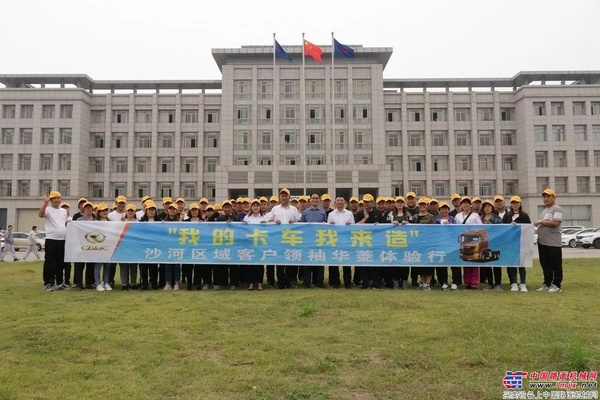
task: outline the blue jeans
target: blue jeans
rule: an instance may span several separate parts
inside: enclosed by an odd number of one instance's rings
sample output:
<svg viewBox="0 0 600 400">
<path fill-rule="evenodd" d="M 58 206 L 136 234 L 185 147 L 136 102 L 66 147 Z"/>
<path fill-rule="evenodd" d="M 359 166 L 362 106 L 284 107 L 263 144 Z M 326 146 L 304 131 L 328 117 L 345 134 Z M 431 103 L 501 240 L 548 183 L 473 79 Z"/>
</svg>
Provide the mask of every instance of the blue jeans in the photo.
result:
<svg viewBox="0 0 600 400">
<path fill-rule="evenodd" d="M 165 274 L 165 283 L 168 284 L 172 284 L 177 283 L 179 282 L 181 278 L 181 274 L 180 265 L 178 264 L 164 264 Z"/>
<path fill-rule="evenodd" d="M 108 283 L 110 279 L 110 268 L 111 264 L 107 263 L 96 263 L 94 267 L 94 278 L 97 285 L 101 282 Z M 103 278 L 105 279 L 100 279 L 100 271 L 102 267 L 103 269 Z"/>
</svg>

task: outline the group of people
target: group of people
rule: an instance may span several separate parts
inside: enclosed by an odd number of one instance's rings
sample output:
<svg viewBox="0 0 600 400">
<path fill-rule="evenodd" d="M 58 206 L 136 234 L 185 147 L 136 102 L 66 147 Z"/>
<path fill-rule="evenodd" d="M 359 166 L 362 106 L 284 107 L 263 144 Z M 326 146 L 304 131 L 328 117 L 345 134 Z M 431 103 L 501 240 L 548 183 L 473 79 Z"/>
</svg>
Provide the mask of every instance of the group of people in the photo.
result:
<svg viewBox="0 0 600 400">
<path fill-rule="evenodd" d="M 111 210 L 106 203 L 94 204 L 83 197 L 78 201 L 76 213 L 71 216 L 69 204 L 62 202 L 60 192 L 54 191 L 46 196 L 39 212 L 39 217 L 45 219 L 46 241 L 46 253 L 43 272 L 45 290 L 92 289 L 99 291 L 114 290 L 117 265 L 109 263 L 75 263 L 73 281 L 71 286 L 71 263 L 64 263 L 64 247 L 68 221 L 119 221 L 142 222 L 178 221 L 196 223 L 216 221 L 229 222 L 289 224 L 293 223 L 368 224 L 385 223 L 396 224 L 534 224 L 538 229 L 538 245 L 540 261 L 544 275 L 544 283 L 537 291 L 560 292 L 562 280 L 562 246 L 560 228 L 563 210 L 556 204 L 556 193 L 551 189 L 544 190 L 542 196 L 545 207 L 539 220 L 533 221 L 524 210 L 519 196 L 511 196 L 508 208 L 503 195 L 496 195 L 492 201 L 453 194 L 449 202 L 423 197 L 418 198 L 413 191 L 404 196 L 375 198 L 367 193 L 362 198 L 350 197 L 348 204 L 342 195 L 332 199 L 330 195 L 318 193 L 292 198 L 289 190 L 284 188 L 275 196 L 252 199 L 242 197 L 211 205 L 206 197 L 187 206 L 184 198 L 163 197 L 161 210 L 149 195 L 141 199 L 141 210 L 122 196 L 117 197 Z M 338 266 L 328 266 L 328 285 L 334 288 L 356 286 L 377 289 L 384 287 L 407 289 L 411 286 L 427 291 L 437 284 L 444 290 L 458 290 L 464 284 L 466 289 L 475 290 L 483 283 L 485 290 L 502 290 L 502 269 L 498 267 L 451 267 L 450 282 L 447 267 L 342 267 L 342 277 Z M 265 266 L 243 265 L 147 264 L 119 263 L 122 290 L 180 290 L 180 285 L 185 282 L 187 290 L 198 290 L 246 287 L 250 290 L 263 290 Z M 266 265 L 266 283 L 279 289 L 292 288 L 300 284 L 307 288 L 312 286 L 325 287 L 325 266 L 282 266 Z M 526 268 L 506 268 L 512 292 L 527 292 Z"/>
</svg>

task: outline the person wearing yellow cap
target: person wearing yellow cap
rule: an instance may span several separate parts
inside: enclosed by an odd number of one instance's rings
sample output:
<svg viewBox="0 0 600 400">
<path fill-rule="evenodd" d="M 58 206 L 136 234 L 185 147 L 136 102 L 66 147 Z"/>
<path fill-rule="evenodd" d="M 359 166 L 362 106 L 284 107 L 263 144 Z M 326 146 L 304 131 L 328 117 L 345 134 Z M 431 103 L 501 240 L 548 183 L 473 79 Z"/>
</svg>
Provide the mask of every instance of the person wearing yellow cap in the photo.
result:
<svg viewBox="0 0 600 400">
<path fill-rule="evenodd" d="M 419 213 L 419 208 L 417 202 L 416 193 L 411 191 L 406 194 L 405 198 L 406 206 L 405 211 L 409 214 L 410 220 L 410 222 L 414 222 L 413 220 L 415 215 Z"/>
<path fill-rule="evenodd" d="M 326 193 L 321 196 L 322 205 L 324 210 L 327 215 L 329 215 L 329 213 L 333 211 L 333 208 L 331 208 L 331 196 L 327 193 Z"/>
<path fill-rule="evenodd" d="M 79 291 L 83 290 L 86 288 L 93 288 L 95 263 L 88 263 L 74 262 L 74 276 L 72 289 Z M 78 204 L 81 214 L 78 218 L 73 220 L 80 221 L 95 221 L 96 219 L 93 214 L 93 204 L 86 200 L 85 202 Z M 84 286 L 84 270 L 85 272 L 85 280 L 88 286 Z"/>
<path fill-rule="evenodd" d="M 461 200 L 461 196 L 457 193 L 455 193 L 451 195 L 451 203 L 454 208 L 450 211 L 449 215 L 453 217 L 454 218 L 457 214 L 461 212 L 461 208 L 460 204 Z"/>
<path fill-rule="evenodd" d="M 150 196 L 143 196 L 141 200 L 141 204 L 142 208 L 136 212 L 136 218 L 138 221 L 141 220 L 141 219 L 145 213 L 146 203 L 147 201 L 152 200 Z"/>
<path fill-rule="evenodd" d="M 419 213 L 413 216 L 413 223 L 422 224 L 435 224 L 435 217 L 428 212 L 429 199 L 425 197 L 421 197 L 417 202 L 419 209 Z M 431 290 L 431 282 L 434 272 L 434 267 L 419 267 L 412 269 L 416 269 L 420 277 L 419 289 L 426 291 Z"/>
<path fill-rule="evenodd" d="M 284 188 L 279 191 L 279 196 L 280 204 L 273 207 L 270 214 L 271 221 L 277 224 L 288 224 L 300 222 L 301 217 L 297 209 L 290 204 L 290 191 L 286 188 Z M 297 281 L 298 267 L 296 266 L 276 266 L 278 289 L 291 288 L 294 286 Z"/>
<path fill-rule="evenodd" d="M 480 216 L 476 213 L 472 212 L 471 205 L 471 198 L 465 195 L 461 200 L 461 205 L 462 211 L 456 215 L 455 220 L 457 224 L 482 224 Z M 463 279 L 467 289 L 476 290 L 480 282 L 480 275 L 478 267 L 463 267 Z"/>
<path fill-rule="evenodd" d="M 119 262 L 120 271 L 121 287 L 122 291 L 129 291 L 135 287 L 137 280 L 138 263 L 125 263 Z M 137 207 L 131 203 L 126 205 L 125 210 L 125 222 L 131 223 L 138 222 L 136 215 Z M 116 269 L 116 265 L 114 268 Z"/>
<path fill-rule="evenodd" d="M 158 217 L 162 220 L 166 219 L 168 215 L 168 211 L 169 207 L 173 202 L 172 198 L 168 196 L 164 197 L 163 198 L 163 210 L 158 215 Z"/>
<path fill-rule="evenodd" d="M 217 291 L 222 290 L 223 287 L 228 285 L 230 281 L 230 272 L 234 273 L 233 274 L 231 281 L 239 281 L 239 269 L 237 265 L 227 266 L 229 265 L 216 265 L 212 266 L 208 266 L 205 271 L 212 270 L 213 280 L 213 289 Z M 223 213 L 218 215 L 214 221 L 221 222 L 230 222 L 239 220 L 230 200 L 227 200 L 222 203 Z M 211 272 L 206 272 L 206 277 L 203 289 L 209 289 L 210 281 L 208 278 Z"/>
<path fill-rule="evenodd" d="M 108 219 L 111 221 L 121 221 L 125 220 L 126 214 L 125 209 L 127 201 L 126 197 L 122 195 L 119 195 L 116 199 L 115 201 L 116 205 L 116 209 L 108 214 Z"/>
<path fill-rule="evenodd" d="M 506 224 L 531 224 L 530 216 L 523 210 L 520 196 L 515 195 L 510 198 L 510 208 L 504 216 L 502 222 Z M 526 268 L 522 267 L 515 268 L 507 267 L 507 273 L 511 287 L 511 292 L 528 292 L 526 281 Z M 519 273 L 520 283 L 517 283 L 517 269 Z"/>
<path fill-rule="evenodd" d="M 485 283 L 489 284 L 483 289 L 488 290 L 503 291 L 501 284 L 502 282 L 502 272 L 500 267 L 493 267 L 484 266 L 480 267 L 481 283 Z M 485 200 L 482 202 L 481 213 L 482 224 L 501 224 L 502 220 L 494 211 L 494 206 L 491 200 Z"/>
<path fill-rule="evenodd" d="M 350 211 L 346 209 L 346 201 L 344 197 L 340 196 L 336 196 L 335 201 L 335 210 L 328 215 L 327 223 L 335 225 L 351 225 L 355 224 L 354 216 Z M 329 284 L 333 287 L 338 287 L 341 285 L 339 267 L 337 266 L 329 266 Z M 347 289 L 351 289 L 352 281 L 352 275 L 351 266 L 342 266 L 344 287 Z"/>
<path fill-rule="evenodd" d="M 110 285 L 111 275 L 111 270 L 114 265 L 109 263 L 96 263 L 94 269 L 94 279 L 97 291 L 110 291 L 114 288 Z M 105 222 L 110 222 L 108 218 L 109 211 L 108 207 L 106 203 L 100 203 L 97 208 L 98 216 L 98 221 Z"/>
<path fill-rule="evenodd" d="M 457 290 L 459 285 L 462 283 L 462 275 L 460 267 L 451 267 L 452 273 L 453 283 L 451 287 L 448 284 L 448 268 L 444 266 L 445 267 L 435 267 L 435 269 L 437 280 L 441 286 L 441 289 L 445 291 L 449 289 L 453 290 Z M 439 214 L 436 218 L 436 224 L 443 225 L 450 225 L 455 223 L 454 217 L 450 215 L 450 205 L 448 202 L 442 201 L 439 206 Z"/>
<path fill-rule="evenodd" d="M 254 290 L 255 286 L 260 292 L 263 288 L 262 286 L 264 275 L 264 265 L 246 265 L 245 269 L 248 285 L 248 290 Z M 263 224 L 267 222 L 267 220 L 261 210 L 261 203 L 259 199 L 255 199 L 251 201 L 250 209 L 250 213 L 244 217 L 243 222 L 249 224 Z"/>
<path fill-rule="evenodd" d="M 380 222 L 381 215 L 378 210 L 374 206 L 374 197 L 368 193 L 363 196 L 364 208 L 355 215 L 355 222 L 358 224 L 374 224 Z M 361 284 L 361 288 L 366 289 L 370 287 L 377 289 L 381 289 L 381 267 L 355 267 L 355 274 L 359 273 Z M 356 277 L 354 281 L 356 284 Z"/>
<path fill-rule="evenodd" d="M 507 211 L 504 197 L 501 195 L 496 195 L 494 198 L 495 213 L 497 213 L 501 219 L 502 219 Z"/>
<path fill-rule="evenodd" d="M 72 216 L 72 220 L 75 221 L 77 221 L 82 215 L 82 207 L 84 203 L 88 202 L 88 200 L 87 199 L 82 197 L 82 198 L 79 199 L 77 203 L 77 212 Z"/>
<path fill-rule="evenodd" d="M 562 260 L 562 239 L 560 229 L 564 213 L 563 209 L 556 203 L 556 194 L 553 189 L 547 188 L 542 193 L 542 200 L 545 208 L 541 213 L 541 218 L 533 223 L 538 229 L 538 250 L 540 262 L 543 272 L 544 283 L 537 291 L 543 292 L 556 293 L 561 292 L 562 288 L 563 273 Z"/>
<path fill-rule="evenodd" d="M 482 201 L 480 197 L 474 196 L 471 200 L 471 210 L 475 213 L 479 214 L 481 218 L 483 216 L 482 203 Z"/>
<path fill-rule="evenodd" d="M 410 267 L 388 267 L 383 269 L 382 273 L 387 287 L 391 287 L 396 289 L 402 287 L 405 291 L 408 287 L 408 279 L 410 271 Z M 401 224 L 405 225 L 409 223 L 409 215 L 405 210 L 405 206 L 404 197 L 399 196 L 394 203 L 394 209 L 388 213 L 387 221 L 397 226 Z"/>
<path fill-rule="evenodd" d="M 61 194 L 57 191 L 51 191 L 44 199 L 43 203 L 38 212 L 38 216 L 45 219 L 46 240 L 45 249 L 45 258 L 43 270 L 44 289 L 49 292 L 54 290 L 53 286 L 56 279 L 57 289 L 61 290 L 66 289 L 63 279 L 64 257 L 66 233 L 66 227 L 68 216 L 66 210 L 60 208 L 61 200 Z"/>
<path fill-rule="evenodd" d="M 140 286 L 142 292 L 148 290 L 149 282 L 153 290 L 157 290 L 159 286 L 158 279 L 159 272 L 157 263 L 140 263 L 139 266 L 140 271 L 141 287 Z M 158 222 L 162 221 L 158 213 L 157 206 L 153 200 L 148 200 L 146 203 L 146 211 L 140 222 Z"/>
<path fill-rule="evenodd" d="M 308 223 L 323 223 L 327 221 L 327 215 L 323 209 L 319 207 L 320 197 L 318 193 L 314 192 L 309 197 L 309 206 L 301 213 L 301 222 Z M 313 283 L 318 287 L 324 287 L 324 266 L 314 266 L 304 266 L 303 269 L 302 279 L 305 288 L 310 288 Z M 338 273 L 338 281 L 339 279 L 339 271 Z"/>
</svg>

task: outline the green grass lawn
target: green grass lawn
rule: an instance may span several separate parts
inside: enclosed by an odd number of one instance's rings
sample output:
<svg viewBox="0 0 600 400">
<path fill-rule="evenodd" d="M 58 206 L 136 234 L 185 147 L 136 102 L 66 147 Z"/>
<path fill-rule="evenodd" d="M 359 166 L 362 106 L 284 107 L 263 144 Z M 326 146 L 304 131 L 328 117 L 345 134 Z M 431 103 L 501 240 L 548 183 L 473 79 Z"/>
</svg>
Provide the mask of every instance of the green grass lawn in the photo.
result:
<svg viewBox="0 0 600 400">
<path fill-rule="evenodd" d="M 121 292 L 119 288 L 111 292 L 43 292 L 41 262 L 0 263 L 0 399 L 60 398 L 175 399 L 498 399 L 503 397 L 502 379 L 507 370 L 542 371 L 600 370 L 600 317 L 598 307 L 600 259 L 568 259 L 564 261 L 565 277 L 562 294 L 535 293 L 542 280 L 538 260 L 528 272 L 529 293 L 503 292 L 467 291 L 450 292 L 409 290 L 311 289 L 248 291 Z"/>
</svg>

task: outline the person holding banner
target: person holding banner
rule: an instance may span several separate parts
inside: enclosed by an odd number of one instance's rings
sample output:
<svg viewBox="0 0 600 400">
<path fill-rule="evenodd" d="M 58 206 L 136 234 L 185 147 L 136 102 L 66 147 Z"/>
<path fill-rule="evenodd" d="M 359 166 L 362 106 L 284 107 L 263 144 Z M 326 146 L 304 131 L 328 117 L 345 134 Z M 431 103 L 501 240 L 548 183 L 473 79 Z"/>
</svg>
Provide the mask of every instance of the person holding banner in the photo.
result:
<svg viewBox="0 0 600 400">
<path fill-rule="evenodd" d="M 444 225 L 455 224 L 454 217 L 450 215 L 450 205 L 444 201 L 439 204 L 439 214 L 436 219 L 436 224 Z M 449 289 L 448 280 L 448 271 L 447 267 L 436 267 L 435 270 L 437 277 L 438 281 L 441 285 L 441 289 L 445 291 Z M 457 269 L 458 271 L 459 280 L 461 280 L 460 273 L 460 268 L 456 267 L 452 267 L 452 270 Z M 454 280 L 454 272 L 453 274 L 453 282 Z"/>
<path fill-rule="evenodd" d="M 309 198 L 309 206 L 301 214 L 301 222 L 308 223 L 325 223 L 327 220 L 327 215 L 324 209 L 319 207 L 320 197 L 319 193 L 312 193 Z M 314 280 L 316 286 L 320 287 L 324 287 L 324 266 L 305 266 L 303 269 L 303 282 L 305 288 L 310 288 Z M 334 286 L 331 277 L 331 271 L 329 276 L 330 282 L 330 286 Z M 339 272 L 338 277 L 337 287 L 339 287 Z"/>
<path fill-rule="evenodd" d="M 96 291 L 111 291 L 113 287 L 109 284 L 111 273 L 111 268 L 112 264 L 108 263 L 96 263 L 94 267 L 94 278 L 96 285 Z M 107 204 L 103 203 L 99 203 L 97 208 L 98 216 L 98 221 L 109 222 L 108 216 L 109 212 Z M 101 271 L 103 272 L 102 276 L 103 278 L 101 280 Z"/>
<path fill-rule="evenodd" d="M 346 200 L 341 196 L 337 196 L 335 199 L 335 208 L 328 216 L 327 223 L 337 225 L 350 225 L 354 224 L 354 216 L 351 211 L 346 209 Z M 333 287 L 340 286 L 339 266 L 329 266 L 329 279 L 330 283 Z M 342 266 L 344 286 L 347 289 L 351 289 L 352 285 L 352 275 L 351 266 Z"/>
<path fill-rule="evenodd" d="M 246 265 L 247 270 L 249 283 L 248 290 L 253 290 L 255 285 L 259 291 L 263 290 L 262 284 L 264 275 L 264 265 Z M 261 203 L 259 199 L 255 199 L 251 201 L 250 213 L 245 216 L 243 220 L 244 223 L 255 224 L 259 224 L 267 222 L 265 215 L 261 212 Z"/>
<path fill-rule="evenodd" d="M 187 283 L 187 290 L 189 291 L 193 290 L 194 286 L 199 290 L 200 290 L 203 278 L 202 272 L 202 266 L 195 264 L 182 264 L 182 273 Z M 192 203 L 189 207 L 186 217 L 183 220 L 183 222 L 199 223 L 203 221 L 200 215 L 200 207 L 198 203 Z M 212 268 L 209 273 L 212 277 Z M 208 280 L 210 286 L 211 279 Z"/>
<path fill-rule="evenodd" d="M 380 218 L 380 214 L 374 206 L 374 197 L 368 193 L 363 196 L 364 209 L 355 215 L 355 220 L 359 224 L 374 224 L 379 222 Z M 360 267 L 361 277 L 361 288 L 366 289 L 370 287 L 374 289 L 381 289 L 381 267 Z"/>
<path fill-rule="evenodd" d="M 489 290 L 502 291 L 501 280 L 502 274 L 501 267 L 480 267 L 480 273 L 485 276 L 485 282 L 489 283 L 483 290 Z M 494 206 L 491 200 L 483 200 L 481 208 L 482 212 L 481 216 L 483 224 L 502 224 L 502 219 L 494 211 Z"/>
<path fill-rule="evenodd" d="M 478 213 L 472 211 L 471 204 L 471 200 L 467 195 L 461 199 L 461 212 L 456 215 L 455 218 L 457 224 L 482 224 L 482 221 Z M 464 275 L 463 276 L 464 282 L 467 290 L 477 290 L 478 288 L 480 275 L 478 267 L 464 267 L 463 270 Z"/>
<path fill-rule="evenodd" d="M 511 197 L 510 202 L 510 209 L 507 211 L 502 220 L 503 223 L 520 224 L 531 224 L 531 220 L 529 216 L 522 208 L 521 197 L 516 195 Z M 518 267 L 518 270 L 521 284 L 517 284 L 517 268 L 513 267 L 508 267 L 507 270 L 509 281 L 511 285 L 511 292 L 515 292 L 519 291 L 524 292 L 528 291 L 526 283 L 526 267 Z"/>
<path fill-rule="evenodd" d="M 123 263 L 119 262 L 120 272 L 120 277 L 122 285 L 122 291 L 126 291 L 130 290 L 134 288 L 137 282 L 137 273 L 138 267 L 137 263 Z M 130 202 L 125 208 L 125 222 L 132 223 L 137 223 L 138 221 L 136 215 L 136 206 Z"/>
<path fill-rule="evenodd" d="M 45 259 L 43 269 L 43 275 L 45 290 L 50 292 L 54 290 L 53 286 L 55 279 L 61 279 L 61 282 L 57 281 L 58 289 L 64 289 L 62 278 L 62 268 L 64 265 L 64 256 L 66 233 L 66 227 L 68 216 L 66 210 L 60 208 L 61 198 L 60 192 L 51 190 L 50 194 L 44 197 L 44 201 L 38 212 L 38 216 L 45 219 L 46 241 L 45 246 Z M 60 267 L 60 274 L 56 273 Z"/>
<path fill-rule="evenodd" d="M 290 205 L 290 191 L 286 188 L 284 188 L 279 191 L 279 197 L 280 203 L 272 208 L 271 213 L 271 222 L 275 222 L 277 224 L 289 224 L 301 221 L 301 216 L 296 208 Z M 277 285 L 278 289 L 292 288 L 292 279 L 296 279 L 298 266 L 276 266 L 277 274 Z"/>
<path fill-rule="evenodd" d="M 148 288 L 149 280 L 153 290 L 158 290 L 158 264 L 144 264 L 140 263 L 139 266 L 140 270 L 141 284 L 141 291 L 145 291 L 149 289 Z M 157 209 L 155 203 L 151 200 L 146 201 L 146 211 L 140 222 L 160 222 L 161 218 L 157 214 Z"/>
<path fill-rule="evenodd" d="M 392 287 L 397 288 L 402 287 L 403 290 L 408 289 L 408 280 L 410 272 L 410 267 L 389 267 L 384 270 L 384 281 L 392 281 Z M 405 201 L 403 196 L 399 196 L 395 199 L 394 208 L 388 215 L 388 221 L 396 225 L 404 225 L 409 223 L 409 215 L 405 210 Z"/>
<path fill-rule="evenodd" d="M 419 208 L 419 212 L 413 218 L 413 222 L 420 224 L 435 224 L 435 217 L 428 212 L 429 198 L 421 197 L 417 204 Z M 420 290 L 429 291 L 431 290 L 431 282 L 434 272 L 434 267 L 418 267 L 417 271 L 418 271 L 420 277 L 419 288 Z"/>
</svg>

